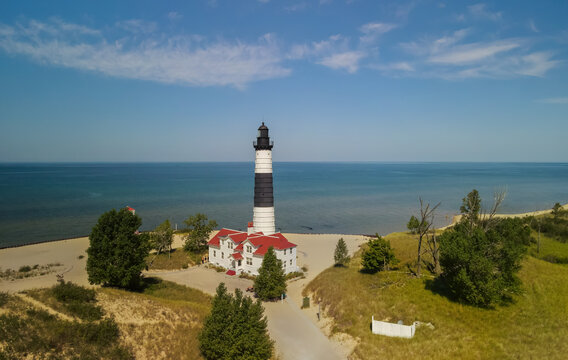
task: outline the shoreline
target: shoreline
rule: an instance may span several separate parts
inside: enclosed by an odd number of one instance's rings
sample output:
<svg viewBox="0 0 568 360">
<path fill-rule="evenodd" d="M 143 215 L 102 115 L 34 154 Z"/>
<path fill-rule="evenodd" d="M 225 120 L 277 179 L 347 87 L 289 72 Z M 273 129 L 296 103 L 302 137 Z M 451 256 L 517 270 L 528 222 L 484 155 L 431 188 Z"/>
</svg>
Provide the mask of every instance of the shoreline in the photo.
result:
<svg viewBox="0 0 568 360">
<path fill-rule="evenodd" d="M 43 244 L 79 239 L 84 238 L 88 238 L 90 234 L 83 235 L 79 235 L 74 237 L 67 238 L 38 241 L 25 243 L 23 244 L 0 246 L 0 250 Z M 547 209 L 545 210 L 539 210 L 521 213 L 509 214 L 497 214 L 494 216 L 501 218 L 511 217 L 514 218 L 520 218 L 530 216 L 536 216 L 548 214 L 552 212 L 552 209 Z M 365 234 L 343 233 L 306 232 L 294 232 L 286 234 L 313 235 L 333 235 L 346 236 L 351 235 L 367 237 L 374 237 L 374 234 Z M 439 230 L 443 230 L 453 226 L 461 219 L 462 214 L 458 214 L 452 216 L 449 224 L 438 228 Z M 568 210 L 568 203 L 561 206 L 561 210 Z M 406 231 L 406 228 L 401 228 L 401 230 L 392 232 L 390 233 Z M 174 235 L 180 236 L 183 233 L 174 233 Z M 142 231 L 146 233 L 150 231 Z M 386 234 L 382 236 L 389 235 Z"/>
</svg>

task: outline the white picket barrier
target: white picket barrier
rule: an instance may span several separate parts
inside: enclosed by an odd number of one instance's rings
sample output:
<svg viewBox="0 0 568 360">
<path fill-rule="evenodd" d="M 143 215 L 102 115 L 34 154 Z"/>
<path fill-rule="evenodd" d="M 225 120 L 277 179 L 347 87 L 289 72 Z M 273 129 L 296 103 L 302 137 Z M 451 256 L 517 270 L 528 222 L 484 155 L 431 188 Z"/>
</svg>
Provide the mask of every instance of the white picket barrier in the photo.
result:
<svg viewBox="0 0 568 360">
<path fill-rule="evenodd" d="M 374 320 L 374 316 L 372 316 L 372 333 L 382 335 L 393 337 L 411 338 L 415 335 L 416 322 L 411 325 L 403 325 L 386 322 Z"/>
</svg>

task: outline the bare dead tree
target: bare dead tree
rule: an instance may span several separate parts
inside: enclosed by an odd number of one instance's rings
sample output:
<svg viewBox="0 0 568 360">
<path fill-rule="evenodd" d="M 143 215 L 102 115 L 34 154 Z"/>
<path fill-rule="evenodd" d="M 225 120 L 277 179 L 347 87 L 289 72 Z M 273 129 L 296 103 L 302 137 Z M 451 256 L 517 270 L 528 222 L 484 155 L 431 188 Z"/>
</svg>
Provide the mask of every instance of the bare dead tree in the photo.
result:
<svg viewBox="0 0 568 360">
<path fill-rule="evenodd" d="M 439 258 L 439 248 L 436 236 L 436 228 L 432 227 L 430 235 L 427 234 L 427 242 L 429 249 L 428 249 L 431 254 L 433 261 L 434 271 L 436 275 L 442 274 L 441 273 L 441 268 Z M 434 212 L 432 215 L 432 224 L 434 221 Z"/>
<path fill-rule="evenodd" d="M 482 210 L 481 221 L 483 229 L 486 232 L 495 225 L 498 220 L 495 216 L 498 210 L 505 199 L 507 193 L 507 189 L 502 189 L 494 191 L 493 200 L 494 200 L 492 206 L 488 213 Z"/>
<path fill-rule="evenodd" d="M 429 203 L 425 204 L 421 197 L 419 197 L 420 207 L 420 213 L 419 224 L 417 230 L 419 236 L 417 256 L 417 271 L 416 273 L 417 277 L 421 277 L 422 250 L 422 243 L 424 238 L 430 231 L 431 227 L 433 224 L 434 213 L 441 203 L 437 204 L 431 208 Z"/>
</svg>

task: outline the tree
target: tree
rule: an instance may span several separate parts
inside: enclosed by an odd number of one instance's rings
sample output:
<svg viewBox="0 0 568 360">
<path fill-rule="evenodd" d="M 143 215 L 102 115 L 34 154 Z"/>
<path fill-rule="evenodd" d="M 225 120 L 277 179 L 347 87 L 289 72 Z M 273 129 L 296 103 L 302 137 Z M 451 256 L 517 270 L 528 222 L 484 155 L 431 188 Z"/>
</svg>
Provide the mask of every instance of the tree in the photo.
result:
<svg viewBox="0 0 568 360">
<path fill-rule="evenodd" d="M 205 214 L 197 213 L 184 221 L 189 232 L 186 238 L 184 249 L 196 252 L 204 251 L 207 247 L 207 242 L 213 229 L 218 226 L 217 222 L 214 220 L 209 220 Z"/>
<path fill-rule="evenodd" d="M 506 190 L 494 191 L 494 202 L 488 213 L 481 207 L 481 199 L 479 193 L 476 189 L 473 189 L 466 197 L 462 199 L 462 204 L 459 211 L 462 213 L 462 217 L 461 222 L 466 223 L 471 231 L 477 226 L 481 226 L 485 232 L 496 224 L 497 220 L 495 216 L 499 208 L 506 196 Z"/>
<path fill-rule="evenodd" d="M 345 242 L 343 238 L 340 238 L 337 243 L 335 250 L 334 256 L 334 260 L 336 265 L 343 266 L 349 262 L 350 258 L 348 255 L 348 250 Z"/>
<path fill-rule="evenodd" d="M 255 278 L 254 287 L 257 294 L 261 300 L 267 300 L 277 298 L 286 292 L 286 285 L 284 271 L 281 261 L 276 256 L 273 247 L 270 247 L 265 254 L 260 268 L 259 269 L 259 275 Z"/>
<path fill-rule="evenodd" d="M 557 218 L 560 213 L 562 208 L 561 204 L 557 202 L 553 207 L 552 210 L 552 215 L 555 217 L 553 218 Z"/>
<path fill-rule="evenodd" d="M 420 221 L 413 215 L 412 215 L 407 224 L 407 228 L 412 234 L 416 234 L 418 233 L 418 229 L 420 225 Z"/>
<path fill-rule="evenodd" d="M 470 230 L 477 224 L 479 224 L 479 216 L 481 209 L 481 200 L 479 194 L 479 192 L 474 188 L 466 197 L 462 199 L 462 204 L 460 207 L 460 212 L 462 213 L 462 217 L 461 221 L 469 225 Z"/>
<path fill-rule="evenodd" d="M 141 218 L 125 209 L 117 211 L 113 209 L 101 215 L 89 236 L 90 245 L 87 251 L 88 255 L 87 264 L 88 279 L 91 284 L 100 284 L 132 289 L 138 287 L 140 283 L 141 273 L 145 266 L 145 259 L 149 252 L 149 243 L 147 234 L 141 234 L 136 231 L 142 224 Z"/>
<path fill-rule="evenodd" d="M 377 234 L 376 233 L 376 238 L 369 239 L 366 250 L 362 253 L 362 261 L 363 271 L 371 273 L 375 273 L 382 270 L 388 270 L 390 264 L 395 264 L 399 261 L 395 257 L 394 252 L 390 245 L 390 242 L 386 240 Z"/>
<path fill-rule="evenodd" d="M 439 207 L 440 203 L 437 204 L 432 208 L 428 202 L 425 206 L 421 197 L 419 197 L 420 207 L 420 219 L 412 216 L 407 226 L 408 227 L 412 226 L 411 232 L 414 229 L 414 233 L 419 235 L 417 255 L 417 271 L 416 273 L 417 277 L 421 277 L 422 253 L 423 255 L 422 245 L 425 236 L 433 256 L 435 269 L 438 269 L 438 256 L 437 245 L 435 237 L 435 229 L 432 235 L 432 239 L 429 239 L 428 235 L 434 220 L 435 210 Z"/>
<path fill-rule="evenodd" d="M 520 263 L 530 242 L 530 229 L 523 224 L 523 220 L 507 218 L 496 222 L 494 227 L 486 231 L 479 225 L 470 230 L 468 223 L 460 223 L 444 232 L 440 238 L 440 260 L 443 271 L 443 278 L 451 291 L 459 301 L 477 306 L 488 307 L 510 298 L 511 295 L 518 292 L 520 288 L 520 281 L 516 275 L 520 267 Z"/>
<path fill-rule="evenodd" d="M 200 347 L 202 353 L 206 359 L 268 359 L 272 356 L 273 344 L 268 335 L 266 318 L 263 313 L 263 308 L 260 301 L 253 302 L 249 297 L 244 297 L 239 289 L 235 289 L 235 296 L 228 294 L 224 283 L 220 283 L 212 302 L 211 314 L 205 319 L 203 328 L 199 335 Z"/>
<path fill-rule="evenodd" d="M 156 250 L 158 255 L 159 254 L 167 249 L 171 255 L 171 248 L 173 241 L 173 230 L 169 220 L 165 220 L 163 223 L 156 227 L 150 235 L 150 241 L 152 248 Z"/>
</svg>

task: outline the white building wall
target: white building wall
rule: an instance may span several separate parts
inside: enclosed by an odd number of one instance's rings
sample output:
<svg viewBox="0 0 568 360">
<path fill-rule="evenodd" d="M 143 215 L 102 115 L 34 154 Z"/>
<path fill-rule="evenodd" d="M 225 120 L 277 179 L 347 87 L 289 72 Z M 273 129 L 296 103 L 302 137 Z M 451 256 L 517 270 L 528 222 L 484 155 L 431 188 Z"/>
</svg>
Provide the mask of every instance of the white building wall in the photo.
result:
<svg viewBox="0 0 568 360">
<path fill-rule="evenodd" d="M 234 259 L 228 257 L 235 252 L 234 250 L 237 245 L 233 244 L 233 249 L 229 248 L 228 244 L 230 240 L 221 240 L 219 249 L 212 246 L 209 247 L 209 262 L 214 265 L 222 266 L 228 269 L 232 269 L 232 260 Z M 242 260 L 240 270 L 243 272 L 258 275 L 258 270 L 262 264 L 263 256 L 253 254 L 257 250 L 250 242 L 246 241 L 243 244 Z M 290 249 L 286 249 L 286 255 L 284 255 L 284 250 L 275 250 L 276 257 L 287 265 L 283 266 L 285 274 L 298 271 L 297 262 L 297 248 L 295 247 Z M 252 259 L 252 265 L 247 265 L 247 258 Z M 253 252 L 247 252 L 247 246 L 251 246 Z M 238 260 L 235 260 L 235 267 L 238 268 Z"/>
</svg>

